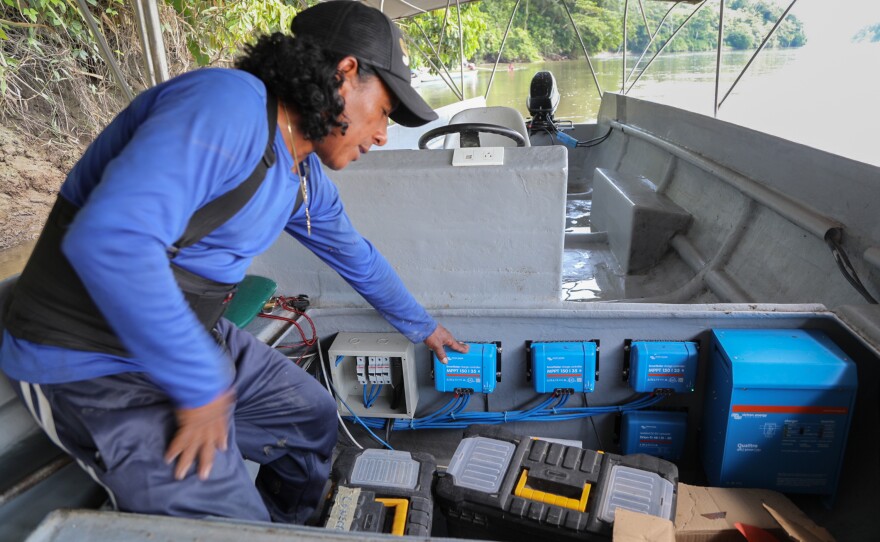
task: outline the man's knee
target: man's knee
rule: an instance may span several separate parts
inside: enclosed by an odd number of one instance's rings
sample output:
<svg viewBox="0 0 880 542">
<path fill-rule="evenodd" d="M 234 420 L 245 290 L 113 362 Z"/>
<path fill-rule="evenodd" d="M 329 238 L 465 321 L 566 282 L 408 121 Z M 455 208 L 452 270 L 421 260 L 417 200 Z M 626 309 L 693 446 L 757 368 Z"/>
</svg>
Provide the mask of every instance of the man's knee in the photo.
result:
<svg viewBox="0 0 880 542">
<path fill-rule="evenodd" d="M 309 431 L 315 445 L 315 451 L 321 455 L 329 457 L 336 442 L 337 433 L 336 414 L 336 403 L 332 396 L 324 390 L 324 392 L 315 395 L 312 402 L 313 406 L 311 412 L 312 420 L 309 426 Z"/>
<path fill-rule="evenodd" d="M 332 419 L 336 417 L 337 405 L 335 400 L 328 392 L 320 395 L 319 399 L 317 402 L 316 407 L 322 419 Z"/>
</svg>

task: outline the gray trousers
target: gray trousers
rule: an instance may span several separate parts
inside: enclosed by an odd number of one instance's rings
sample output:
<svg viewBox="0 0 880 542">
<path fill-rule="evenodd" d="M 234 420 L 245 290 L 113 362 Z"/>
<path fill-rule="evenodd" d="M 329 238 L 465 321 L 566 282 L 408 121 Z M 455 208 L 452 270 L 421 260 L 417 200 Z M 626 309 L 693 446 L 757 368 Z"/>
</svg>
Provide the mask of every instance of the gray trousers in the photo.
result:
<svg viewBox="0 0 880 542">
<path fill-rule="evenodd" d="M 224 338 L 235 365 L 234 389 L 237 399 L 229 430 L 229 444 L 226 452 L 217 451 L 208 481 L 199 480 L 193 468 L 181 482 L 173 478 L 174 465 L 166 465 L 163 456 L 176 430 L 174 407 L 166 394 L 141 373 L 124 373 L 85 381 L 40 385 L 12 381 L 21 397 L 48 435 L 79 462 L 107 491 L 115 506 L 121 511 L 189 517 L 212 516 L 302 524 L 310 517 L 320 497 L 329 474 L 332 451 L 336 441 L 336 405 L 330 395 L 317 381 L 291 361 L 224 319 L 216 329 Z M 255 485 L 251 482 L 243 458 L 261 464 Z"/>
</svg>

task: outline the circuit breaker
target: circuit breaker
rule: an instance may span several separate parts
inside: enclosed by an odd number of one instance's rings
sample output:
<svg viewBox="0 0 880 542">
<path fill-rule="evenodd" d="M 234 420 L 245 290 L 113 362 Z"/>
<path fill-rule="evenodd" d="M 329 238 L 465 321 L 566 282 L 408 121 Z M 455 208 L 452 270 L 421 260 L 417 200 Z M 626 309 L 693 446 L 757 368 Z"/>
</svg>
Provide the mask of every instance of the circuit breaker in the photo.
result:
<svg viewBox="0 0 880 542">
<path fill-rule="evenodd" d="M 394 333 L 339 333 L 329 349 L 329 359 L 332 381 L 337 393 L 337 403 L 339 412 L 344 415 L 354 414 L 363 417 L 400 418 L 413 418 L 417 407 L 418 393 L 414 363 L 414 348 L 412 343 L 402 335 Z"/>
</svg>

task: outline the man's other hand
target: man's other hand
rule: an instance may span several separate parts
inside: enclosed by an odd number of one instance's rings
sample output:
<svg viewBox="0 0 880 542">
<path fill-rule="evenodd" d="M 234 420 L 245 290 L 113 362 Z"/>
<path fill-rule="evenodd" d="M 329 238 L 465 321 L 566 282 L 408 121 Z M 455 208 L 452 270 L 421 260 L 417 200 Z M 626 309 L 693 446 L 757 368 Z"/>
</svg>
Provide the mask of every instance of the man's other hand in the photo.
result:
<svg viewBox="0 0 880 542">
<path fill-rule="evenodd" d="M 457 341 L 448 330 L 441 325 L 439 323 L 434 331 L 423 343 L 434 352 L 441 363 L 445 364 L 449 361 L 443 346 L 448 346 L 453 350 L 463 353 L 469 352 L 469 347 L 467 344 Z"/>
<path fill-rule="evenodd" d="M 211 402 L 201 407 L 176 410 L 178 429 L 165 454 L 165 461 L 169 464 L 177 459 L 174 475 L 178 481 L 184 478 L 194 462 L 198 461 L 198 475 L 201 480 L 207 479 L 213 465 L 215 450 L 227 451 L 229 417 L 234 404 L 234 395 L 230 390 Z"/>
</svg>

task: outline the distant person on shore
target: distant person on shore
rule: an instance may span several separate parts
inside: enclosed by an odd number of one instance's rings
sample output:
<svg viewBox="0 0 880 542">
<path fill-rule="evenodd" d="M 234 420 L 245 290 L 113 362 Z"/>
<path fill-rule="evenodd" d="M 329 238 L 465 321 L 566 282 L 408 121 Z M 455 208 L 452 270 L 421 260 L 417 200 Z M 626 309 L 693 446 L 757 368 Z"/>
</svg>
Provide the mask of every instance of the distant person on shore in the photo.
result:
<svg viewBox="0 0 880 542">
<path fill-rule="evenodd" d="M 340 274 L 398 331 L 446 359 L 444 346 L 462 352 L 468 351 L 414 299 L 383 256 L 354 229 L 324 168 L 342 169 L 372 147 L 386 144 L 388 118 L 406 126 L 420 126 L 438 117 L 410 85 L 409 57 L 396 26 L 379 11 L 349 0 L 321 3 L 300 13 L 292 23 L 293 36 L 277 33 L 261 37 L 231 69 L 204 69 L 187 73 L 143 92 L 96 138 L 68 176 L 31 257 L 4 309 L 0 366 L 45 433 L 106 489 L 113 506 L 121 511 L 191 517 L 211 516 L 295 523 L 306 523 L 321 498 L 337 436 L 336 403 L 319 382 L 283 355 L 220 317 L 254 257 L 268 249 L 285 230 Z M 262 465 L 254 486 L 245 466 L 244 457 Z"/>
<path fill-rule="evenodd" d="M 514 70 L 514 63 L 512 62 L 511 61 L 508 65 L 508 72 L 513 72 Z"/>
</svg>

